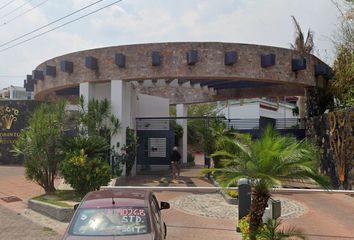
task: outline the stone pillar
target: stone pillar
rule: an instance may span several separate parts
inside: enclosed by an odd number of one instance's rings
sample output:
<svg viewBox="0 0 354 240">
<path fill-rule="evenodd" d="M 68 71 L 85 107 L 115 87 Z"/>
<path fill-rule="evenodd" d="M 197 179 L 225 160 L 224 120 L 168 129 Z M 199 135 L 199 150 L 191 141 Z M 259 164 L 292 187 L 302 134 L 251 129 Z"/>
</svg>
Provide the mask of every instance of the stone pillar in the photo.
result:
<svg viewBox="0 0 354 240">
<path fill-rule="evenodd" d="M 182 126 L 183 130 L 183 135 L 181 143 L 182 143 L 179 147 L 179 151 L 182 157 L 182 161 L 183 163 L 187 163 L 187 119 L 177 119 L 177 123 Z M 187 109 L 188 111 L 187 105 L 183 104 L 177 104 L 176 107 L 176 113 L 177 117 L 187 117 L 188 114 Z"/>
</svg>

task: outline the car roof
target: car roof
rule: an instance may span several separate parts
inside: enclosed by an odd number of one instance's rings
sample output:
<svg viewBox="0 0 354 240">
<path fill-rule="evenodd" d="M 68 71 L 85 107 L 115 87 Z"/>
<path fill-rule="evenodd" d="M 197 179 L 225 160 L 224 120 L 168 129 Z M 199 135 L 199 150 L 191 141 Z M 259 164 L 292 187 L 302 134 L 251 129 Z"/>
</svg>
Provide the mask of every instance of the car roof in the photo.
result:
<svg viewBox="0 0 354 240">
<path fill-rule="evenodd" d="M 114 207 L 147 207 L 149 203 L 149 197 L 152 193 L 148 190 L 123 189 L 106 189 L 108 190 L 103 190 L 91 192 L 86 195 L 81 204 L 79 208 L 109 208 L 113 207 L 113 199 L 114 201 Z"/>
</svg>

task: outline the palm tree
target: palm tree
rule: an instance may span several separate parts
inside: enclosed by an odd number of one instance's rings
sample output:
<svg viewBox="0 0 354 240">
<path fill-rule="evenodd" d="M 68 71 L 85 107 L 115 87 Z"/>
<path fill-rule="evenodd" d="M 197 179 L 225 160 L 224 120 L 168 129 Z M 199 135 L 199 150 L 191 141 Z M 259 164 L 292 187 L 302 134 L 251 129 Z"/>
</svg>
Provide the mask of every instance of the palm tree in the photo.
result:
<svg viewBox="0 0 354 240">
<path fill-rule="evenodd" d="M 249 178 L 252 188 L 252 199 L 250 213 L 250 239 L 254 240 L 256 236 L 257 231 L 262 223 L 262 217 L 268 201 L 271 195 L 270 188 L 280 186 L 283 179 L 312 179 L 324 187 L 328 186 L 328 179 L 316 173 L 316 161 L 318 158 L 316 147 L 306 141 L 297 141 L 296 138 L 288 136 L 281 136 L 270 127 L 266 127 L 260 139 L 253 141 L 248 138 L 241 138 L 237 137 L 233 139 L 223 140 L 228 147 L 213 154 L 210 156 L 221 159 L 222 168 L 208 169 L 204 170 L 204 173 L 212 172 L 221 184 L 227 187 L 236 185 L 238 180 L 242 178 Z"/>
<path fill-rule="evenodd" d="M 307 33 L 306 40 L 305 39 L 304 35 L 300 26 L 298 22 L 294 16 L 292 16 L 293 21 L 295 26 L 295 39 L 294 44 L 290 44 L 292 49 L 296 50 L 301 53 L 301 55 L 309 54 L 313 52 L 314 46 L 314 42 L 313 40 L 314 34 L 309 28 Z M 305 107 L 306 97 L 300 96 L 299 99 L 299 112 L 300 118 L 306 117 L 305 116 Z"/>
<path fill-rule="evenodd" d="M 300 26 L 298 22 L 294 16 L 292 16 L 292 18 L 294 22 L 295 28 L 295 32 L 296 34 L 294 44 L 291 44 L 291 48 L 298 51 L 302 54 L 311 53 L 313 52 L 314 46 L 313 38 L 314 34 L 310 29 L 308 30 L 306 39 L 305 41 L 304 35 Z"/>
</svg>

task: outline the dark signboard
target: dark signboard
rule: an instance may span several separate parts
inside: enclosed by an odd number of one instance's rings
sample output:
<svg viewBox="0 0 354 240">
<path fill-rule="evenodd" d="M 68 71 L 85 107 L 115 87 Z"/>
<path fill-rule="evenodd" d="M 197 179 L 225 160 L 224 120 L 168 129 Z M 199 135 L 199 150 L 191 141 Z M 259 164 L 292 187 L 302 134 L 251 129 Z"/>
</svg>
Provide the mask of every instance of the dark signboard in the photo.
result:
<svg viewBox="0 0 354 240">
<path fill-rule="evenodd" d="M 22 164 L 23 160 L 21 157 L 14 157 L 12 152 L 13 146 L 19 136 L 21 129 L 26 128 L 28 120 L 31 114 L 35 107 L 38 103 L 36 101 L 24 100 L 0 100 L 0 164 Z"/>
</svg>

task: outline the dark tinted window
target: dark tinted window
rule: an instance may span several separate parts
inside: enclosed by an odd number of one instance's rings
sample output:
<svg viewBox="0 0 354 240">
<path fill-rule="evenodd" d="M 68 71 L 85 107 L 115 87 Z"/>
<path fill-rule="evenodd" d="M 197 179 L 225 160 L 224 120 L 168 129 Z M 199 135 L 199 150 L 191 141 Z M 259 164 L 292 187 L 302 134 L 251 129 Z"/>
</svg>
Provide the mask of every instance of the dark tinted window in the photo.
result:
<svg viewBox="0 0 354 240">
<path fill-rule="evenodd" d="M 92 209 L 79 209 L 71 228 L 71 234 L 75 235 L 86 236 L 113 236 L 136 235 L 148 233 L 149 231 L 148 212 L 146 208 L 131 208 L 127 207 L 125 208 L 114 208 Z"/>
</svg>

